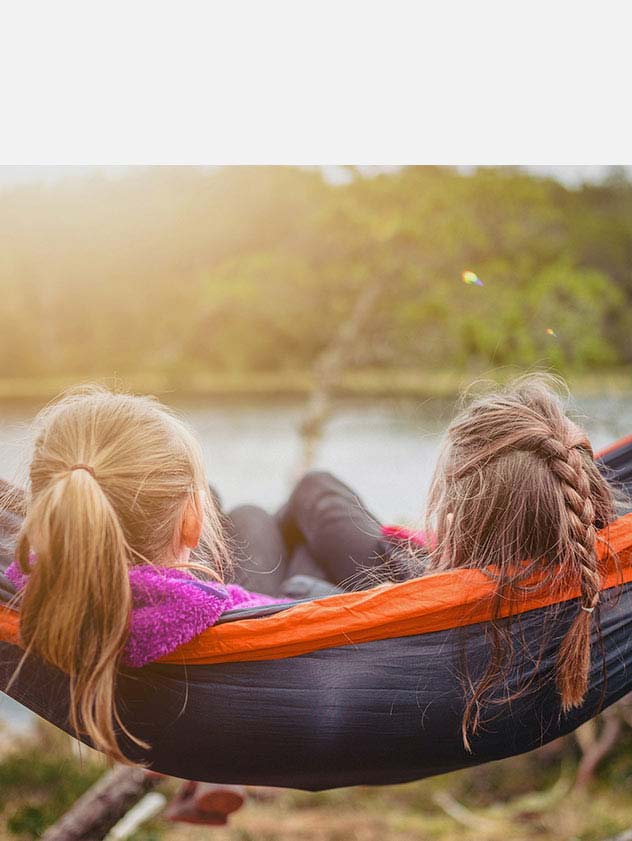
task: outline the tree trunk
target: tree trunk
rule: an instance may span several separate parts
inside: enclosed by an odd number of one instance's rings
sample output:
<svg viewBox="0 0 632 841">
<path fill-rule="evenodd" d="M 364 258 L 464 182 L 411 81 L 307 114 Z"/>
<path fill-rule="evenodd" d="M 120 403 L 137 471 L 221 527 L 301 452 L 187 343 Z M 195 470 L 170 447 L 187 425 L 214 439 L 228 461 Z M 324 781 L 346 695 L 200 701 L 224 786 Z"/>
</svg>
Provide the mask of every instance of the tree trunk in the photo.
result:
<svg viewBox="0 0 632 841">
<path fill-rule="evenodd" d="M 385 284 L 385 280 L 378 280 L 363 287 L 356 300 L 350 316 L 341 325 L 334 339 L 317 360 L 314 367 L 315 379 L 315 386 L 310 396 L 300 430 L 303 443 L 303 449 L 301 469 L 306 471 L 313 463 L 316 447 L 322 434 L 323 427 L 330 413 L 332 393 L 344 369 L 348 364 L 359 336 L 367 323 Z"/>
</svg>

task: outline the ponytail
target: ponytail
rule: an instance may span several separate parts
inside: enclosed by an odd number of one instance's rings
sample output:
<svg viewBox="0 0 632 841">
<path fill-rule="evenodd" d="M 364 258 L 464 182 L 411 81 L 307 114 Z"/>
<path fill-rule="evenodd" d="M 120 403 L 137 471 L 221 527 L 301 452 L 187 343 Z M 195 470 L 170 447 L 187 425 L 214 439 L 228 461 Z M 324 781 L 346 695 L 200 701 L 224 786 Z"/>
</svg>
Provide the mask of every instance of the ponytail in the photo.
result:
<svg viewBox="0 0 632 841">
<path fill-rule="evenodd" d="M 92 470 L 83 465 L 62 472 L 36 496 L 21 529 L 17 545 L 17 562 L 29 578 L 20 606 L 20 627 L 22 640 L 28 653 L 33 652 L 64 671 L 70 678 L 70 723 L 75 732 L 86 734 L 96 748 L 121 761 L 125 761 L 116 740 L 116 725 L 129 736 L 118 715 L 115 702 L 116 671 L 127 637 L 131 607 L 131 593 L 128 574 L 131 552 L 117 515 Z"/>
</svg>

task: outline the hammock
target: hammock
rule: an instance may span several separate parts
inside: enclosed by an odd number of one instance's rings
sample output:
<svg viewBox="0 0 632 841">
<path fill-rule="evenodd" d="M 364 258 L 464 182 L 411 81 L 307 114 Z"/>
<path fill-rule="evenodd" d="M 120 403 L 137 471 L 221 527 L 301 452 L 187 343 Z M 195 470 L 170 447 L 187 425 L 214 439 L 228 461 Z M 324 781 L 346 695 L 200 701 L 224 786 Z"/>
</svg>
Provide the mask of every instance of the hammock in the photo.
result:
<svg viewBox="0 0 632 841">
<path fill-rule="evenodd" d="M 139 670 L 121 671 L 118 686 L 119 709 L 126 726 L 152 747 L 143 751 L 122 736 L 119 743 L 127 756 L 165 774 L 189 779 L 318 790 L 362 784 L 393 784 L 425 778 L 529 751 L 571 731 L 632 690 L 632 512 L 610 525 L 608 537 L 620 560 L 618 567 L 602 555 L 603 594 L 594 625 L 601 627 L 601 644 L 595 633 L 589 691 L 582 707 L 563 715 L 553 677 L 558 644 L 577 612 L 578 589 L 555 595 L 542 592 L 526 595 L 504 609 L 520 654 L 498 695 L 483 708 L 483 726 L 471 739 L 470 753 L 464 748 L 460 724 L 464 708 L 463 657 L 474 680 L 485 670 L 489 649 L 491 580 L 476 570 L 455 570 L 394 585 L 286 605 L 230 612 L 216 625 L 170 655 Z M 8 694 L 36 713 L 69 733 L 67 677 L 36 657 L 29 657 Z M 17 612 L 0 607 L 0 687 L 6 687 L 20 659 Z M 598 463 L 612 481 L 632 492 L 632 435 L 600 453 Z M 543 615 L 557 605 L 553 633 L 543 642 Z M 6 523 L 5 562 L 10 558 L 10 531 L 17 523 Z M 510 702 L 505 699 L 527 682 L 529 690 Z"/>
</svg>

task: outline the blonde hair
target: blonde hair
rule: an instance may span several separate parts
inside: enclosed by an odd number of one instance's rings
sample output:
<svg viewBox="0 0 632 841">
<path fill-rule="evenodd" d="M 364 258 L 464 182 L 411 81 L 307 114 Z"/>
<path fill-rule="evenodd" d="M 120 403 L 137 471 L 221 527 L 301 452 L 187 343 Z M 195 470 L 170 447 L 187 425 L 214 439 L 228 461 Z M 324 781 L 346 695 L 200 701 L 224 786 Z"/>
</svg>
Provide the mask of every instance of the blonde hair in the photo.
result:
<svg viewBox="0 0 632 841">
<path fill-rule="evenodd" d="M 497 608 L 538 573 L 540 588 L 558 588 L 560 594 L 579 584 L 581 594 L 576 615 L 560 644 L 555 678 L 564 712 L 583 703 L 587 690 L 590 669 L 592 614 L 599 601 L 601 583 L 596 550 L 597 531 L 615 518 L 615 503 L 612 490 L 595 465 L 591 446 L 584 432 L 566 416 L 564 404 L 559 393 L 562 382 L 546 375 L 527 375 L 503 389 L 476 399 L 450 424 L 429 493 L 426 528 L 434 530 L 438 539 L 430 558 L 431 569 L 476 567 L 495 579 L 494 602 Z M 467 679 L 470 694 L 463 721 L 463 740 L 468 746 L 468 732 L 477 732 L 483 698 L 490 698 L 511 654 L 511 635 L 496 624 L 492 634 L 493 644 L 487 669 L 476 687 Z"/>
<path fill-rule="evenodd" d="M 68 674 L 70 682 L 70 722 L 76 733 L 85 733 L 95 747 L 124 762 L 116 737 L 116 727 L 142 746 L 126 729 L 117 711 L 115 697 L 117 669 L 127 640 L 132 602 L 128 568 L 139 563 L 184 566 L 219 577 L 227 559 L 219 516 L 207 486 L 200 446 L 184 422 L 154 399 L 112 392 L 98 386 L 86 386 L 69 392 L 39 413 L 24 520 L 17 538 L 16 560 L 29 579 L 20 601 L 20 634 L 27 653 L 33 652 Z M 177 564 L 174 538 L 189 500 L 203 515 L 203 534 L 195 563 Z"/>
</svg>

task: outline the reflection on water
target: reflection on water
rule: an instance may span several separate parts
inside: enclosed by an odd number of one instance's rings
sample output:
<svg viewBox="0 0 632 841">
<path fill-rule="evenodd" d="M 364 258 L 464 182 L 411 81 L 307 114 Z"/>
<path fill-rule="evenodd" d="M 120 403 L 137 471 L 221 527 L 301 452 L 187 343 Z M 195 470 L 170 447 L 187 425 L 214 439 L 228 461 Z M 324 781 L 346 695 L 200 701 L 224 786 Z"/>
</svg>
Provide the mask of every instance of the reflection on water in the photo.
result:
<svg viewBox="0 0 632 841">
<path fill-rule="evenodd" d="M 438 401 L 356 401 L 339 403 L 321 442 L 314 467 L 333 471 L 350 484 L 383 522 L 414 521 L 420 518 L 441 436 L 452 415 L 453 405 Z M 176 408 L 189 419 L 203 442 L 209 480 L 217 487 L 227 509 L 249 501 L 273 511 L 282 504 L 297 476 L 301 447 L 297 431 L 303 410 L 303 402 L 232 402 L 207 400 L 177 404 Z M 580 417 L 596 449 L 632 431 L 632 401 L 632 396 L 587 398 L 576 401 Z M 0 476 L 24 482 L 24 470 L 31 441 L 28 425 L 38 406 L 0 406 Z M 10 699 L 1 698 L 0 717 L 10 715 Z"/>
</svg>

